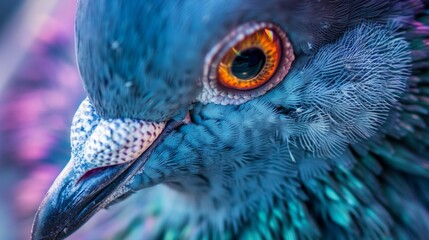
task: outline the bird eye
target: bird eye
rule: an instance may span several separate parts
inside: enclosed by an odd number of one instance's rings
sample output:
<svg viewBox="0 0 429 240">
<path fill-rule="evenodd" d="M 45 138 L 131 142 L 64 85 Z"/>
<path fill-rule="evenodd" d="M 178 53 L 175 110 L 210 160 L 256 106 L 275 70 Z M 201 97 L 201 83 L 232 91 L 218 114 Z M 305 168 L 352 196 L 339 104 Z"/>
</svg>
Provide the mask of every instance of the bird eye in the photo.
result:
<svg viewBox="0 0 429 240">
<path fill-rule="evenodd" d="M 226 53 L 218 65 L 217 72 L 219 82 L 225 87 L 240 90 L 247 90 L 257 88 L 266 82 L 271 78 L 277 67 L 281 56 L 281 48 L 280 41 L 273 30 L 268 28 L 263 28 L 263 29 L 256 31 L 239 42 Z"/>
<path fill-rule="evenodd" d="M 291 44 L 285 33 L 278 26 L 268 23 L 249 23 L 239 27 L 221 41 L 211 50 L 206 58 L 206 62 L 203 79 L 203 91 L 197 99 L 204 103 L 233 104 L 240 104 L 263 94 L 278 84 L 285 77 L 294 59 L 293 49 Z"/>
</svg>

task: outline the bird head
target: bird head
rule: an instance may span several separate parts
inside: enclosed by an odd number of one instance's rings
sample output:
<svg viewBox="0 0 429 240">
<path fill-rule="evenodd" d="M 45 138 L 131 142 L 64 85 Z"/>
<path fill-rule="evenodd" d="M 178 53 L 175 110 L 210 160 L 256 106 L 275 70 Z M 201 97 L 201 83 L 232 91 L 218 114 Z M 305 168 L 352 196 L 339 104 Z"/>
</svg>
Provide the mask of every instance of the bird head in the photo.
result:
<svg viewBox="0 0 429 240">
<path fill-rule="evenodd" d="M 349 147 L 377 134 L 406 86 L 410 59 L 407 42 L 398 33 L 398 27 L 387 23 L 388 10 L 381 19 L 371 19 L 372 12 L 380 9 L 370 5 L 361 9 L 352 1 L 341 2 L 274 0 L 229 1 L 225 0 L 195 1 L 129 1 L 81 0 L 78 5 L 76 21 L 76 48 L 80 73 L 88 96 L 77 110 L 71 128 L 71 159 L 46 195 L 36 216 L 32 235 L 34 239 L 49 239 L 64 238 L 76 230 L 97 212 L 133 192 L 163 183 L 184 196 L 190 196 L 196 207 L 189 210 L 189 216 L 203 216 L 215 225 L 224 227 L 247 218 L 254 208 L 269 207 L 275 199 L 288 199 L 300 197 L 298 187 L 303 177 L 312 177 L 322 169 L 320 163 L 345 164 Z"/>
</svg>

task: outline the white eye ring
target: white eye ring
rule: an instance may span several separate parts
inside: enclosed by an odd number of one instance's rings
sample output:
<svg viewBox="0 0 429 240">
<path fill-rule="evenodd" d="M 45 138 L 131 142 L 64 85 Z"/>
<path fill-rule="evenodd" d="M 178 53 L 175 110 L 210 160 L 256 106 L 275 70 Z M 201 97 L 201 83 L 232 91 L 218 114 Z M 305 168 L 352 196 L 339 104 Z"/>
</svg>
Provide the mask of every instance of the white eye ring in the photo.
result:
<svg viewBox="0 0 429 240">
<path fill-rule="evenodd" d="M 251 22 L 238 27 L 212 48 L 205 58 L 205 65 L 202 80 L 203 90 L 197 98 L 197 100 L 204 104 L 211 103 L 226 105 L 239 105 L 264 94 L 282 81 L 288 72 L 295 57 L 294 54 L 292 45 L 284 31 L 278 26 L 271 23 L 259 22 L 261 23 Z M 240 91 L 242 90 L 227 89 L 219 84 L 217 73 L 217 68 L 224 55 L 233 47 L 238 43 L 242 41 L 248 36 L 264 28 L 267 28 L 273 30 L 278 38 L 280 39 L 282 50 L 279 64 L 275 72 L 267 82 L 261 86 L 255 89 Z"/>
</svg>

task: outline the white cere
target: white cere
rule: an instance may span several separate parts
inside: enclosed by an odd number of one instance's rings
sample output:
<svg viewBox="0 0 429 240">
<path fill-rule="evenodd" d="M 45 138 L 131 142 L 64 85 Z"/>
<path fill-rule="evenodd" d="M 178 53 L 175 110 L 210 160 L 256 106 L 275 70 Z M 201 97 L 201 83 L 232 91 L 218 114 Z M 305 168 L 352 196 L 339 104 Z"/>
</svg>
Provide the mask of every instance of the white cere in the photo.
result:
<svg viewBox="0 0 429 240">
<path fill-rule="evenodd" d="M 87 97 L 81 104 L 76 112 L 72 122 L 71 129 L 71 144 L 72 150 L 79 151 L 79 147 L 83 146 L 93 131 L 100 121 L 100 117 L 96 113 L 95 109 L 91 104 Z"/>
<path fill-rule="evenodd" d="M 84 152 L 84 159 L 100 167 L 124 163 L 135 160 L 143 153 L 147 150 L 163 131 L 165 127 L 165 123 L 146 122 L 142 120 L 122 119 L 102 119 L 92 134 L 85 147 Z"/>
<path fill-rule="evenodd" d="M 136 159 L 151 146 L 151 144 L 155 141 L 165 128 L 165 123 L 148 122 L 143 120 L 121 119 L 104 119 L 99 116 L 87 97 L 81 104 L 76 112 L 71 125 L 71 140 L 72 154 L 78 154 L 83 152 L 84 160 L 88 161 L 94 164 L 98 167 L 113 165 L 128 162 Z"/>
</svg>

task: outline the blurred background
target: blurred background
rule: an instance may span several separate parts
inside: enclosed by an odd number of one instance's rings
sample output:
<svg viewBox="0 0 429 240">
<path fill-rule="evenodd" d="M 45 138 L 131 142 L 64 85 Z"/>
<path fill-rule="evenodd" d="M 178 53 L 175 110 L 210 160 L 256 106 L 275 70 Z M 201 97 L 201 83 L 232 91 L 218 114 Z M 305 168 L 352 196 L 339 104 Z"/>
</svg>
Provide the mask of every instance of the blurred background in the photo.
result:
<svg viewBox="0 0 429 240">
<path fill-rule="evenodd" d="M 74 19 L 76 0 L 0 0 L 0 7 L 0 239 L 29 239 L 32 221 L 36 210 L 48 188 L 69 159 L 69 127 L 75 110 L 84 97 L 83 89 L 80 81 L 75 62 L 73 37 L 74 33 Z"/>
</svg>

